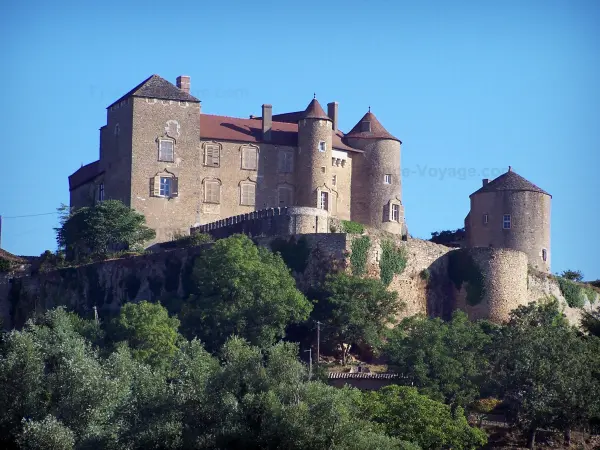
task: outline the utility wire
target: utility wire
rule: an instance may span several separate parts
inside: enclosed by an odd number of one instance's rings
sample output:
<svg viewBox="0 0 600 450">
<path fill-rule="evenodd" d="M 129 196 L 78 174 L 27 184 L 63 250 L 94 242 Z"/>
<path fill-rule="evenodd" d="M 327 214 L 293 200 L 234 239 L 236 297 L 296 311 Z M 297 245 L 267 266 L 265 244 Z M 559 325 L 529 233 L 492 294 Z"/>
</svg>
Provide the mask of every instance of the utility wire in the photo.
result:
<svg viewBox="0 0 600 450">
<path fill-rule="evenodd" d="M 60 212 L 56 211 L 58 212 L 43 213 L 37 214 L 24 215 L 16 216 L 2 216 L 3 219 L 10 219 L 21 218 L 32 217 L 43 216 L 48 215 L 57 214 Z"/>
</svg>

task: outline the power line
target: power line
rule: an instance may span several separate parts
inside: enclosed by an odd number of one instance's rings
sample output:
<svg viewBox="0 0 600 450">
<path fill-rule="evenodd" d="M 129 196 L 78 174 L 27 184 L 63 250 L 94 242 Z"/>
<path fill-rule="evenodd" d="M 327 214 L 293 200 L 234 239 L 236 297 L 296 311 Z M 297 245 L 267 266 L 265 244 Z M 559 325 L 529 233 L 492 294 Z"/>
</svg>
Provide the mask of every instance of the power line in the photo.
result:
<svg viewBox="0 0 600 450">
<path fill-rule="evenodd" d="M 59 212 L 57 211 L 55 212 L 43 213 L 26 215 L 14 216 L 2 216 L 3 219 L 12 219 L 21 218 L 32 217 L 43 216 L 47 215 L 58 214 Z"/>
</svg>

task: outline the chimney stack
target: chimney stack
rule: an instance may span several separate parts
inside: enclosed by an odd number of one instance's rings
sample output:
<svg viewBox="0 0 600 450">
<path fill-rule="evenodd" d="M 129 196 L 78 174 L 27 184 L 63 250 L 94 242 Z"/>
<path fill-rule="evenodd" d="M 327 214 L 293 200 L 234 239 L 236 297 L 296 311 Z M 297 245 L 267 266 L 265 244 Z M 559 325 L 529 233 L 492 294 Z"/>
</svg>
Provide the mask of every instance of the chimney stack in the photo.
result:
<svg viewBox="0 0 600 450">
<path fill-rule="evenodd" d="M 489 183 L 489 179 L 485 178 L 487 179 L 483 179 L 482 181 L 482 185 L 485 186 Z"/>
<path fill-rule="evenodd" d="M 512 170 L 512 166 L 509 166 L 508 168 L 508 172 L 511 172 Z"/>
<path fill-rule="evenodd" d="M 327 104 L 328 110 L 328 115 L 331 120 L 332 120 L 333 124 L 333 130 L 334 132 L 338 130 L 338 103 L 336 102 L 332 102 Z"/>
<path fill-rule="evenodd" d="M 262 104 L 262 129 L 263 141 L 268 142 L 271 140 L 272 120 L 272 105 L 268 104 Z"/>
<path fill-rule="evenodd" d="M 177 77 L 176 82 L 176 86 L 181 90 L 189 94 L 190 92 L 190 77 L 188 76 L 182 75 Z"/>
</svg>

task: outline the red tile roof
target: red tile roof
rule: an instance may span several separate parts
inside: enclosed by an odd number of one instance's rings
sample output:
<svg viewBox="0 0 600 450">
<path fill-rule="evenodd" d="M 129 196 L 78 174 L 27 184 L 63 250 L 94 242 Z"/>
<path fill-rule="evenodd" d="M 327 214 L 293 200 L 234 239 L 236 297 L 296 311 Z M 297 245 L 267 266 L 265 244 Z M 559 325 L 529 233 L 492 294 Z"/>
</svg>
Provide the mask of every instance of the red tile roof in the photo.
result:
<svg viewBox="0 0 600 450">
<path fill-rule="evenodd" d="M 377 119 L 374 114 L 369 111 L 363 117 L 354 127 L 350 132 L 344 136 L 351 138 L 372 139 L 388 139 L 395 140 L 402 143 L 399 139 L 390 134 L 381 124 Z M 367 126 L 362 124 L 370 123 L 370 131 L 365 131 Z"/>
<path fill-rule="evenodd" d="M 200 134 L 202 139 L 211 139 L 229 141 L 254 142 L 258 143 L 262 141 L 262 120 L 256 118 L 248 119 L 206 114 L 201 114 L 200 119 Z M 295 123 L 273 121 L 272 126 L 271 139 L 270 143 L 281 145 L 297 146 L 298 138 L 298 125 Z M 362 153 L 362 151 L 348 146 L 342 140 L 344 134 L 339 131 L 332 136 L 332 146 L 336 149 L 354 152 Z"/>
<path fill-rule="evenodd" d="M 172 100 L 194 102 L 200 102 L 200 100 L 186 92 L 178 88 L 168 81 L 157 75 L 152 75 L 107 107 L 109 108 L 113 105 L 131 96 L 152 98 L 168 100 Z"/>
<path fill-rule="evenodd" d="M 95 161 L 82 167 L 75 172 L 69 176 L 69 190 L 72 190 L 93 179 L 102 173 L 99 169 L 99 161 Z"/>
<path fill-rule="evenodd" d="M 309 104 L 303 114 L 302 119 L 320 119 L 332 121 L 330 117 L 326 114 L 321 106 L 315 97 Z"/>
</svg>

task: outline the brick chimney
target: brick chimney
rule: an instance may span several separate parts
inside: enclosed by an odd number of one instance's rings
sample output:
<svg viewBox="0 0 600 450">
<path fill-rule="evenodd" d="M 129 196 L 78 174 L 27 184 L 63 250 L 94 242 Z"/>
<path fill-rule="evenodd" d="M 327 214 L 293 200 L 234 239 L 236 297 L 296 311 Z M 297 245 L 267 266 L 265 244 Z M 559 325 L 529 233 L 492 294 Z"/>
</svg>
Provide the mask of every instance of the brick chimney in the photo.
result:
<svg viewBox="0 0 600 450">
<path fill-rule="evenodd" d="M 483 179 L 482 181 L 482 185 L 485 186 L 489 183 L 489 179 L 485 178 L 487 179 Z"/>
<path fill-rule="evenodd" d="M 190 92 L 190 77 L 188 76 L 182 75 L 177 77 L 176 82 L 176 86 L 181 90 L 189 94 Z"/>
<path fill-rule="evenodd" d="M 328 117 L 332 120 L 333 124 L 333 131 L 337 131 L 338 129 L 338 103 L 336 102 L 332 102 L 327 104 L 328 112 Z"/>
<path fill-rule="evenodd" d="M 268 142 L 271 140 L 272 120 L 272 105 L 268 104 L 262 104 L 262 129 L 263 141 Z"/>
</svg>

